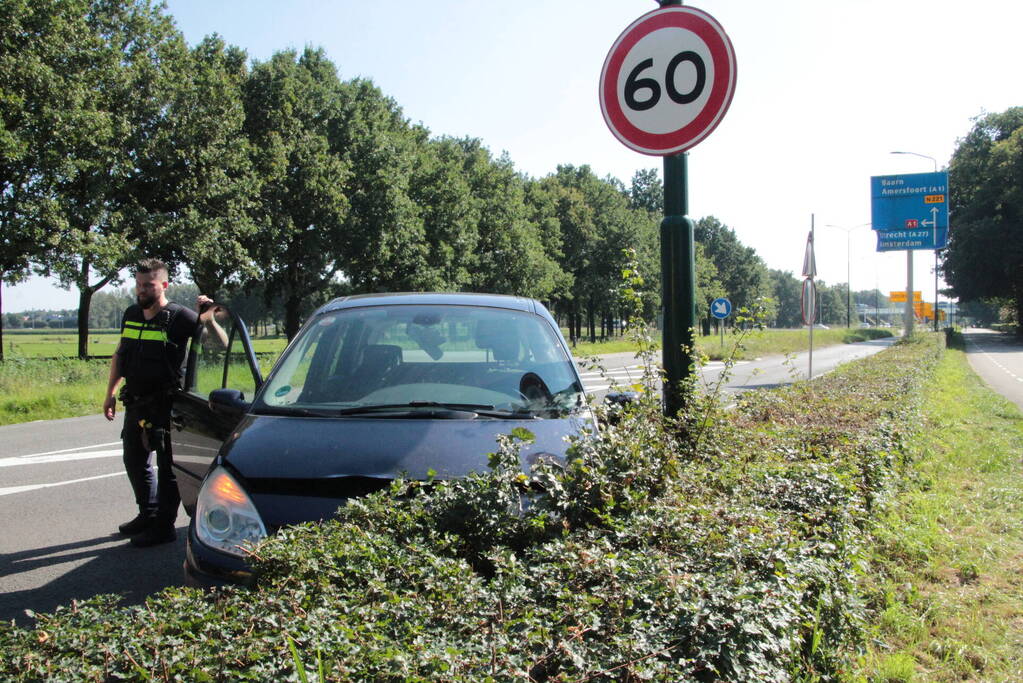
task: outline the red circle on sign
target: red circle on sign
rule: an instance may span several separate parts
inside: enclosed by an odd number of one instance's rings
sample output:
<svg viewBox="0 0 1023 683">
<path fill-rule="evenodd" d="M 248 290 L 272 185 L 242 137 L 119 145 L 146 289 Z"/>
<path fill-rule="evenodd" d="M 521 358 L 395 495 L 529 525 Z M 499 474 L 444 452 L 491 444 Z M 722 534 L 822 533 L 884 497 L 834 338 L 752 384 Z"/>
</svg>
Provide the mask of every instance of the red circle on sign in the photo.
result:
<svg viewBox="0 0 1023 683">
<path fill-rule="evenodd" d="M 632 149 L 645 154 L 662 156 L 679 153 L 693 147 L 709 135 L 720 122 L 731 103 L 736 81 L 735 55 L 731 43 L 720 24 L 707 13 L 692 7 L 675 6 L 655 10 L 639 18 L 622 33 L 612 46 L 603 66 L 600 83 L 600 103 L 605 120 L 615 137 Z M 629 120 L 622 107 L 618 90 L 618 83 L 623 64 L 634 47 L 645 37 L 656 31 L 667 28 L 680 28 L 692 32 L 705 44 L 713 63 L 713 77 L 710 94 L 699 113 L 688 123 L 673 131 L 662 133 L 644 130 Z"/>
</svg>

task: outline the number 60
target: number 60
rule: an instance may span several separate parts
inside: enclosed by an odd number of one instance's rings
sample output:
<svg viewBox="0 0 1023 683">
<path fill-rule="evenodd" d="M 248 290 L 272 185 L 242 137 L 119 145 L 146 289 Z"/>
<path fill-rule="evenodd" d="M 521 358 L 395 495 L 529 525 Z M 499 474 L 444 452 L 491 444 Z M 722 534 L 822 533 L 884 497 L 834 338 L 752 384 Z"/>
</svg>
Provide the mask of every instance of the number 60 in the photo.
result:
<svg viewBox="0 0 1023 683">
<path fill-rule="evenodd" d="M 688 104 L 699 98 L 706 84 L 706 67 L 702 58 L 694 51 L 683 51 L 674 56 L 669 62 L 665 71 L 664 82 L 668 97 L 677 104 Z M 646 111 L 656 106 L 661 96 L 661 85 L 653 78 L 639 78 L 640 73 L 653 66 L 653 58 L 648 58 L 639 63 L 631 72 L 626 81 L 624 91 L 625 102 L 628 107 L 636 111 Z M 680 93 L 675 86 L 676 69 L 684 62 L 690 62 L 696 69 L 696 82 L 689 93 Z M 637 91 L 650 90 L 650 96 L 642 102 L 636 98 Z"/>
</svg>

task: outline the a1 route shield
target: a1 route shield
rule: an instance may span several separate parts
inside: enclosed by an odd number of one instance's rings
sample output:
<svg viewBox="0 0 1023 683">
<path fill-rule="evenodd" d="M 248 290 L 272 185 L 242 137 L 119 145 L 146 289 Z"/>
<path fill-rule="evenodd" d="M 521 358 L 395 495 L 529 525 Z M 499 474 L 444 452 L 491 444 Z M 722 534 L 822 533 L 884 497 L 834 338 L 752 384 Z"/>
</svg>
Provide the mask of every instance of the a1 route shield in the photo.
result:
<svg viewBox="0 0 1023 683">
<path fill-rule="evenodd" d="M 718 21 L 701 10 L 686 6 L 671 6 L 655 10 L 637 19 L 617 39 L 608 54 L 601 73 L 599 91 L 602 113 L 612 133 L 624 144 L 637 152 L 663 156 L 676 154 L 695 146 L 715 129 L 731 103 L 736 81 L 736 61 L 731 43 Z"/>
</svg>

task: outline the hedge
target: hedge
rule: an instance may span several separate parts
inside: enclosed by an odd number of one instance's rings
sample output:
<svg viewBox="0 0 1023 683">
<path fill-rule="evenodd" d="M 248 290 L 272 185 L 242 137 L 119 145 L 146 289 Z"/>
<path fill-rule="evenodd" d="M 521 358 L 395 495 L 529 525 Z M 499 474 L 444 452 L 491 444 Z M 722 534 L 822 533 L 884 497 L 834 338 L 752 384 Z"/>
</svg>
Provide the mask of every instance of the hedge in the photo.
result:
<svg viewBox="0 0 1023 683">
<path fill-rule="evenodd" d="M 526 474 L 519 467 L 519 450 L 532 436 L 522 429 L 503 439 L 488 472 L 457 481 L 396 482 L 390 490 L 348 503 L 333 521 L 287 528 L 252 551 L 259 579 L 254 589 L 166 589 L 140 606 L 117 608 L 114 596 L 102 596 L 37 617 L 34 629 L 0 624 L 0 678 L 7 680 L 294 680 L 588 681 L 593 680 L 747 681 L 838 680 L 847 672 L 861 642 L 866 612 L 855 585 L 871 520 L 898 486 L 906 436 L 916 421 L 921 384 L 940 355 L 942 338 L 927 334 L 816 380 L 776 391 L 747 393 L 729 412 L 700 399 L 679 423 L 660 419 L 656 400 L 643 400 L 598 436 L 574 443 L 567 463 L 541 462 Z"/>
</svg>

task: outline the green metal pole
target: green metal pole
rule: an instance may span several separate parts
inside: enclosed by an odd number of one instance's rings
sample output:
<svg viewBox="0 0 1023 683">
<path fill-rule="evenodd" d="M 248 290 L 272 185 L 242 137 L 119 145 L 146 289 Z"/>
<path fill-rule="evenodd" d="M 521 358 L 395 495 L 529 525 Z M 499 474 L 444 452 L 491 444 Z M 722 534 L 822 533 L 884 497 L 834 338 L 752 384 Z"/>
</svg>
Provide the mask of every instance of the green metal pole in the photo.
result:
<svg viewBox="0 0 1023 683">
<path fill-rule="evenodd" d="M 695 296 L 694 224 L 686 215 L 688 208 L 687 185 L 687 155 L 664 156 L 664 205 L 665 215 L 660 228 L 661 252 L 663 323 L 662 349 L 665 380 L 663 389 L 665 415 L 672 417 L 677 415 L 684 406 L 683 385 L 691 371 L 694 327 L 696 319 Z"/>
</svg>

